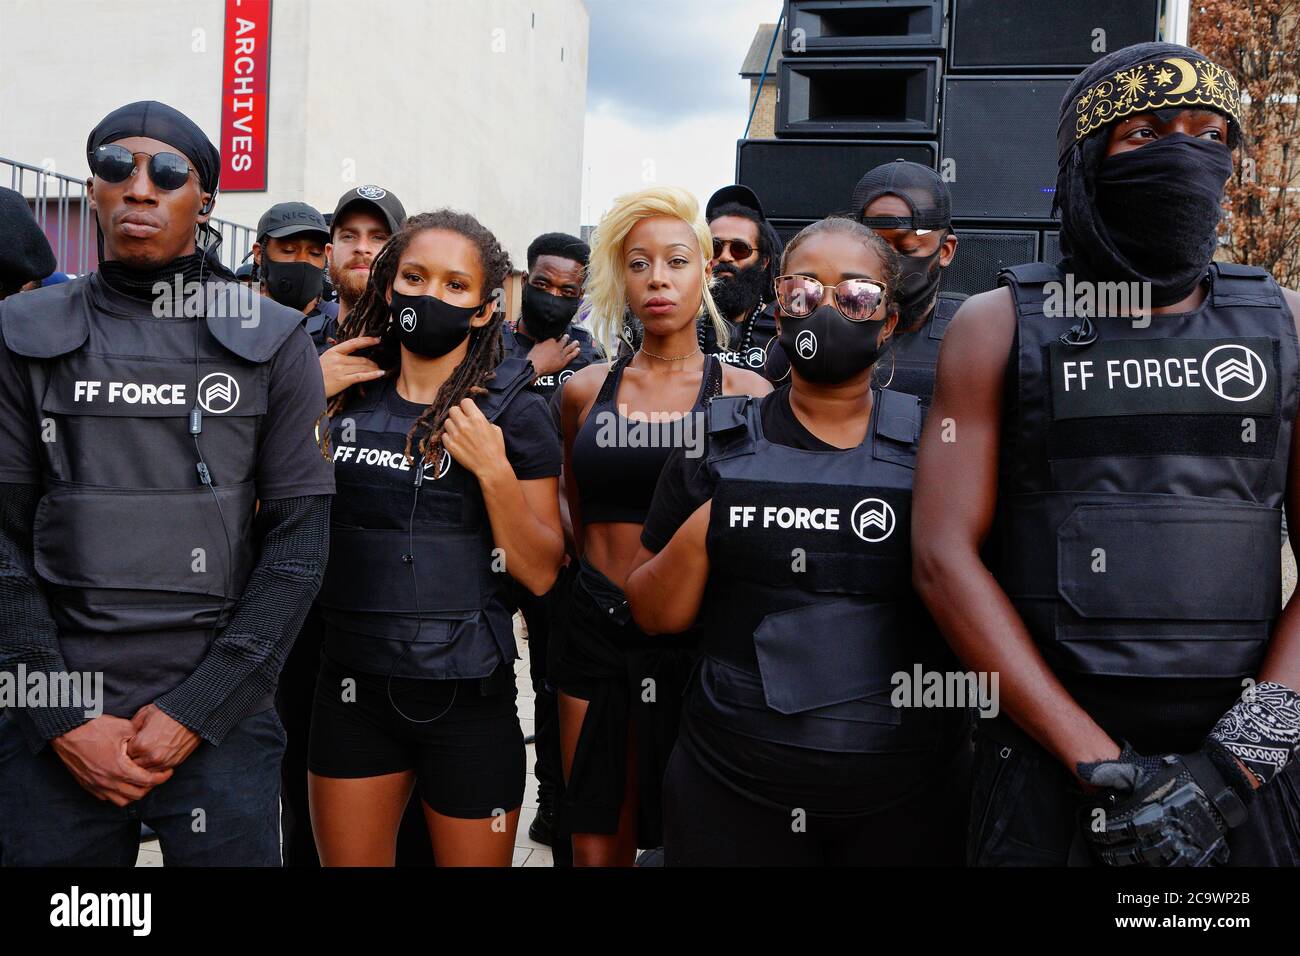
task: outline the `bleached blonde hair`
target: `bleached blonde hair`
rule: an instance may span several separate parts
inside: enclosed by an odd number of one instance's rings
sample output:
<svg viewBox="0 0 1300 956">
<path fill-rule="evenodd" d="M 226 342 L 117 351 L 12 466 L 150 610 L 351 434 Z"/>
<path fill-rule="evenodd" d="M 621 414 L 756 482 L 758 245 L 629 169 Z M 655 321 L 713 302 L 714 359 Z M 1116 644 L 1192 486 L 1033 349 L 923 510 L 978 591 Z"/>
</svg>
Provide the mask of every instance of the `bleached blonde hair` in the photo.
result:
<svg viewBox="0 0 1300 956">
<path fill-rule="evenodd" d="M 624 268 L 624 241 L 638 222 L 657 216 L 671 216 L 686 222 L 694 231 L 699 243 L 702 276 L 706 276 L 707 265 L 712 257 L 712 235 L 695 197 L 682 187 L 658 186 L 619 196 L 602 219 L 593 235 L 582 310 L 591 314 L 590 325 L 593 337 L 607 357 L 615 355 L 623 330 L 625 312 L 628 308 Z M 706 277 L 703 290 L 703 306 L 715 330 L 719 347 L 725 349 L 728 343 L 727 326 L 714 303 L 710 290 L 711 283 Z"/>
</svg>

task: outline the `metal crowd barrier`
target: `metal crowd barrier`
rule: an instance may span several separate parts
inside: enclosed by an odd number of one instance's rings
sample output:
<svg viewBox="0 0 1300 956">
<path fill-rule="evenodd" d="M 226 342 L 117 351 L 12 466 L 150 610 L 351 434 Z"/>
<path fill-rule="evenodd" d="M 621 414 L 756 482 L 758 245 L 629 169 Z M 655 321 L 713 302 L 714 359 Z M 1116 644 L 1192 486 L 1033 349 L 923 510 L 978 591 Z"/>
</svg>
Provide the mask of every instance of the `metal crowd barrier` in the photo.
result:
<svg viewBox="0 0 1300 956">
<path fill-rule="evenodd" d="M 61 271 L 79 275 L 94 270 L 97 264 L 96 229 L 88 203 L 85 181 L 40 167 L 0 156 L 0 183 L 22 194 L 32 205 L 34 216 L 49 240 Z M 210 223 L 222 236 L 221 259 L 233 271 L 251 249 L 255 239 L 255 229 L 212 216 Z"/>
</svg>

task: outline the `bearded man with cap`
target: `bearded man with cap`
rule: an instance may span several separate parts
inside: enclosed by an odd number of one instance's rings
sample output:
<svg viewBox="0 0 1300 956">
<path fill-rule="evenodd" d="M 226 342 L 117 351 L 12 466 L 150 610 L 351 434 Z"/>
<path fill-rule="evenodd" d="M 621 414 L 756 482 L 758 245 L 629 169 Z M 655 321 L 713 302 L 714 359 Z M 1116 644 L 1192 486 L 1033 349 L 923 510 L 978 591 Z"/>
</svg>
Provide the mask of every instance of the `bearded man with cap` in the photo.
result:
<svg viewBox="0 0 1300 956">
<path fill-rule="evenodd" d="M 380 378 L 384 373 L 374 361 L 358 353 L 379 344 L 378 337 L 360 336 L 334 346 L 335 331 L 364 293 L 370 274 L 371 263 L 388 240 L 401 228 L 406 218 L 404 207 L 395 195 L 379 185 L 367 184 L 349 190 L 339 199 L 330 222 L 330 241 L 325 249 L 330 276 L 338 292 L 337 314 L 325 323 L 318 343 L 327 398 L 332 398 L 351 385 Z"/>
<path fill-rule="evenodd" d="M 1280 609 L 1279 537 L 1283 506 L 1300 505 L 1300 476 L 1293 432 L 1300 395 L 1299 294 L 1280 288 L 1264 270 L 1213 261 L 1224 188 L 1240 134 L 1241 96 L 1233 77 L 1193 49 L 1159 42 L 1125 48 L 1099 60 L 1072 83 L 1062 103 L 1057 192 L 1064 257 L 1060 267 L 1034 263 L 1004 271 L 1002 288 L 967 300 L 945 335 L 933 407 L 922 440 L 913 507 L 914 583 L 951 644 L 969 668 L 1000 674 L 1001 716 L 978 722 L 968 862 L 984 865 L 1300 865 L 1300 765 L 1300 604 Z M 1111 283 L 1129 291 L 1127 309 Z"/>
<path fill-rule="evenodd" d="M 328 323 L 338 320 L 338 305 L 323 300 L 327 247 L 329 231 L 322 214 L 307 203 L 287 202 L 273 205 L 260 219 L 252 254 L 262 294 L 305 315 L 304 326 L 319 351 L 327 347 L 325 336 Z"/>
<path fill-rule="evenodd" d="M 195 123 L 165 104 L 140 101 L 111 112 L 88 136 L 89 196 L 100 229 L 100 271 L 0 303 L 0 669 L 103 690 L 10 708 L 0 722 L 0 839 L 9 865 L 132 865 L 143 821 L 157 833 L 168 865 L 276 865 L 280 861 L 277 808 L 284 733 L 271 706 L 277 674 L 323 575 L 333 474 L 315 436 L 325 406 L 319 366 L 299 313 L 250 294 L 219 264 L 207 225 L 218 187 L 220 155 Z"/>
<path fill-rule="evenodd" d="M 870 169 L 855 186 L 851 201 L 852 215 L 887 241 L 900 254 L 899 324 L 889 344 L 888 354 L 877 363 L 876 375 L 885 377 L 881 386 L 918 396 L 926 409 L 932 402 L 936 364 L 943 335 L 966 296 L 940 291 L 942 272 L 952 261 L 959 241 L 951 226 L 949 189 L 936 171 L 920 164 L 899 160 Z"/>
<path fill-rule="evenodd" d="M 760 200 L 750 188 L 737 184 L 720 188 L 706 204 L 706 216 L 713 238 L 712 272 L 714 280 L 710 290 L 721 314 L 728 324 L 729 339 L 725 348 L 720 347 L 711 324 L 702 320 L 698 328 L 700 347 L 706 353 L 717 354 L 720 360 L 735 367 L 749 369 L 765 375 L 764 362 L 769 352 L 780 352 L 768 346 L 777 334 L 775 314 L 774 282 L 782 250 L 781 240 L 766 218 Z"/>
</svg>

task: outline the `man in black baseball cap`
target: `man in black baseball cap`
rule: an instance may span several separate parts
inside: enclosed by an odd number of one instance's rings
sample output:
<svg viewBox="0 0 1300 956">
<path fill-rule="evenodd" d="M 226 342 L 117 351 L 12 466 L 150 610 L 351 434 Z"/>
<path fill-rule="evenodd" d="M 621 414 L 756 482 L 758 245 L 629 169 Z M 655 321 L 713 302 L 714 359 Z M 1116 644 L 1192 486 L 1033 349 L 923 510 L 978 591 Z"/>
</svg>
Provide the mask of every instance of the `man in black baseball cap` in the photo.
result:
<svg viewBox="0 0 1300 956">
<path fill-rule="evenodd" d="M 330 277 L 338 293 L 337 317 L 326 324 L 323 334 L 325 351 L 321 355 L 327 397 L 331 397 L 350 385 L 379 370 L 373 362 L 353 353 L 378 343 L 368 337 L 357 338 L 334 348 L 329 348 L 329 343 L 365 290 L 372 262 L 384 245 L 404 224 L 406 215 L 403 205 L 393 193 L 378 185 L 366 184 L 349 190 L 340 197 L 330 222 L 330 241 L 326 249 Z"/>
<path fill-rule="evenodd" d="M 715 279 L 711 291 L 719 310 L 730 326 L 730 340 L 726 349 L 719 349 L 711 325 L 704 321 L 698 326 L 701 349 L 717 354 L 722 361 L 737 367 L 763 371 L 766 346 L 776 334 L 773 287 L 782 247 L 779 237 L 767 220 L 757 195 L 746 186 L 735 184 L 718 189 L 706 204 L 706 218 L 713 236 L 712 268 Z"/>
<path fill-rule="evenodd" d="M 313 207 L 303 202 L 286 202 L 274 205 L 258 220 L 257 237 L 252 252 L 263 295 L 304 314 L 306 328 L 319 350 L 324 344 L 324 329 L 327 321 L 337 315 L 337 307 L 332 303 L 322 301 L 329 230 L 322 215 Z"/>
<path fill-rule="evenodd" d="M 931 403 L 940 344 L 945 331 L 965 296 L 940 293 L 941 272 L 951 263 L 959 242 L 951 227 L 950 194 L 940 175 L 929 167 L 899 159 L 868 171 L 855 186 L 851 200 L 851 214 L 890 244 L 900 254 L 900 287 L 896 293 L 901 315 L 887 353 L 875 366 L 881 384 L 920 397 L 925 408 Z"/>
<path fill-rule="evenodd" d="M 34 218 L 26 200 L 16 191 L 0 187 L 0 254 L 0 298 L 37 286 L 41 280 L 53 272 L 57 264 L 46 236 Z"/>
</svg>

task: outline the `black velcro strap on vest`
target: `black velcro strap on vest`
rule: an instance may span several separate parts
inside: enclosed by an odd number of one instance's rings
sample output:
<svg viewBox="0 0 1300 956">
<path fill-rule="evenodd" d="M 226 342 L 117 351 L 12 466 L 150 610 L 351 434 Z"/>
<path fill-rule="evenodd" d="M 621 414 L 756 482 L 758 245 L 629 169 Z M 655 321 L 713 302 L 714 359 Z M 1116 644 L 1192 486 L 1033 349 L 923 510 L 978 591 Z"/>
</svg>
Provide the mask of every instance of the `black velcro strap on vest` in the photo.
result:
<svg viewBox="0 0 1300 956">
<path fill-rule="evenodd" d="M 732 429 L 746 427 L 748 423 L 747 406 L 751 400 L 749 396 L 719 396 L 707 404 L 708 434 L 721 434 Z"/>
<path fill-rule="evenodd" d="M 1257 307 L 1278 308 L 1284 304 L 1279 287 L 1268 272 L 1264 269 L 1232 263 L 1214 262 L 1210 268 L 1212 304 L 1216 307 Z"/>
<path fill-rule="evenodd" d="M 712 462 L 752 453 L 756 446 L 758 430 L 756 419 L 758 412 L 758 404 L 750 396 L 717 396 L 706 403 L 708 445 L 708 460 Z"/>
<path fill-rule="evenodd" d="M 80 348 L 89 336 L 89 306 L 84 297 L 88 276 L 59 285 L 31 291 L 9 298 L 0 305 L 0 329 L 6 345 L 15 353 L 29 358 L 46 359 L 66 354 Z"/>
<path fill-rule="evenodd" d="M 930 324 L 930 338 L 935 339 L 942 339 L 948 327 L 962 304 L 969 296 L 961 294 L 941 292 L 937 298 Z"/>
<path fill-rule="evenodd" d="M 880 404 L 877 422 L 877 435 L 910 446 L 919 439 L 922 423 L 922 413 L 920 399 L 914 395 L 888 390 L 882 390 L 877 397 Z"/>
<path fill-rule="evenodd" d="M 266 297 L 258 297 L 257 309 L 247 311 L 241 308 L 219 310 L 221 314 L 209 315 L 206 319 L 209 331 L 222 346 L 239 357 L 258 364 L 269 361 L 289 337 L 304 324 L 302 314 L 281 305 Z M 237 287 L 237 291 L 220 290 L 232 296 L 250 293 L 236 283 L 228 283 Z M 209 289 L 209 295 L 220 301 L 229 301 L 213 294 Z"/>
<path fill-rule="evenodd" d="M 526 357 L 513 357 L 505 359 L 496 369 L 493 378 L 486 386 L 488 394 L 479 398 L 478 403 L 480 409 L 489 422 L 495 422 L 517 395 L 527 388 L 536 378 L 536 372 L 531 362 Z"/>
<path fill-rule="evenodd" d="M 893 674 L 910 671 L 916 657 L 905 618 L 898 604 L 846 600 L 825 602 L 766 615 L 753 638 L 767 705 L 780 714 L 795 714 L 866 698 L 889 689 Z"/>
<path fill-rule="evenodd" d="M 1057 266 L 1045 263 L 1027 263 L 1002 269 L 998 275 L 998 284 L 1003 285 L 1010 284 L 1009 280 L 1013 280 L 1015 284 L 1023 286 L 1044 285 L 1049 282 L 1062 280 L 1063 274 Z"/>
</svg>

